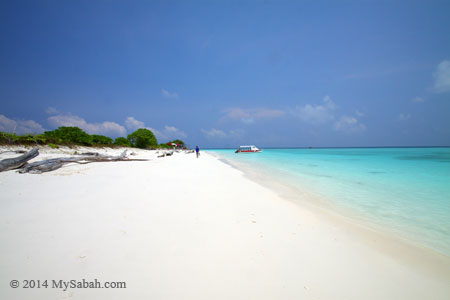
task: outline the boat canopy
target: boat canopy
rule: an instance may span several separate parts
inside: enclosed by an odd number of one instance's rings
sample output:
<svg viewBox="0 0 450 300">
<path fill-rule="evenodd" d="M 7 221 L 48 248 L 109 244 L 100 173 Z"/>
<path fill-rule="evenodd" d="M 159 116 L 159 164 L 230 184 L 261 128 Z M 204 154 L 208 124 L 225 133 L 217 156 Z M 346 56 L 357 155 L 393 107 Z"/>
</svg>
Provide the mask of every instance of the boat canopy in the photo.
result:
<svg viewBox="0 0 450 300">
<path fill-rule="evenodd" d="M 236 153 L 241 152 L 260 152 L 261 150 L 255 146 L 253 145 L 243 145 L 245 146 L 240 146 L 236 151 Z"/>
</svg>

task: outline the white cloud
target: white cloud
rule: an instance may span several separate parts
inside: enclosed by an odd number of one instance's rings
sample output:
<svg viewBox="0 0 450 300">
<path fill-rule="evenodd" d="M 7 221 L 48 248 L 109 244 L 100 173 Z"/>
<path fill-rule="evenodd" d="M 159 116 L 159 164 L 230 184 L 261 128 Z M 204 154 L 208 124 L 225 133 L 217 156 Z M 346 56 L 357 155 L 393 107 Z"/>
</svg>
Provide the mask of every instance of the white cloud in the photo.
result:
<svg viewBox="0 0 450 300">
<path fill-rule="evenodd" d="M 19 135 L 32 133 L 35 134 L 41 133 L 46 130 L 38 123 L 32 120 L 16 120 L 10 119 L 5 116 L 1 114 L 0 115 L 0 131 L 14 133 L 19 134 Z"/>
<path fill-rule="evenodd" d="M 160 131 L 151 127 L 141 127 L 139 128 L 144 128 L 150 130 L 155 136 L 158 140 L 159 143 L 160 141 L 161 140 L 166 140 L 168 139 L 166 135 L 165 135 Z"/>
<path fill-rule="evenodd" d="M 132 131 L 136 130 L 140 128 L 145 128 L 145 126 L 144 122 L 136 120 L 134 117 L 127 117 L 127 119 L 125 121 L 125 125 L 127 129 Z"/>
<path fill-rule="evenodd" d="M 336 106 L 329 96 L 325 96 L 323 99 L 323 104 L 315 105 L 307 104 L 303 106 L 296 106 L 294 111 L 294 115 L 298 116 L 302 121 L 313 124 L 319 124 L 328 122 L 334 120 L 334 113 Z"/>
<path fill-rule="evenodd" d="M 251 109 L 235 108 L 229 108 L 224 111 L 225 113 L 221 120 L 237 120 L 247 124 L 255 123 L 255 120 L 264 119 L 276 118 L 285 115 L 284 111 L 276 109 L 260 108 Z"/>
<path fill-rule="evenodd" d="M 225 110 L 225 114 L 222 119 L 225 120 L 227 119 L 232 120 L 240 120 L 245 123 L 252 123 L 254 120 L 251 116 L 248 110 L 240 108 L 230 108 Z"/>
<path fill-rule="evenodd" d="M 259 108 L 252 111 L 250 111 L 251 115 L 256 119 L 269 118 L 275 118 L 283 116 L 285 113 L 286 112 L 276 109 Z"/>
<path fill-rule="evenodd" d="M 411 118 L 411 114 L 407 113 L 400 113 L 397 118 L 399 122 L 400 121 L 405 121 Z"/>
<path fill-rule="evenodd" d="M 162 96 L 164 96 L 166 98 L 178 99 L 179 96 L 178 95 L 176 92 L 169 92 L 168 90 L 162 89 L 161 92 Z"/>
<path fill-rule="evenodd" d="M 185 138 L 188 136 L 185 132 L 174 126 L 165 125 L 163 129 L 159 130 L 154 128 L 145 126 L 145 123 L 136 119 L 133 117 L 128 117 L 125 121 L 126 128 L 130 131 L 134 131 L 140 128 L 144 128 L 149 130 L 152 131 L 158 140 L 167 140 L 179 138 Z"/>
<path fill-rule="evenodd" d="M 201 130 L 204 135 L 209 138 L 222 138 L 227 136 L 227 135 L 224 131 L 213 128 L 209 130 L 201 129 Z"/>
<path fill-rule="evenodd" d="M 186 133 L 179 129 L 173 126 L 170 126 L 166 125 L 163 130 L 164 134 L 170 139 L 175 138 L 185 138 L 187 137 Z"/>
<path fill-rule="evenodd" d="M 347 133 L 360 132 L 364 131 L 366 128 L 366 126 L 358 121 L 355 117 L 349 116 L 341 116 L 339 120 L 334 123 L 334 128 L 336 131 L 347 132 Z"/>
<path fill-rule="evenodd" d="M 106 121 L 101 123 L 89 123 L 82 118 L 81 117 L 69 114 L 59 114 L 48 118 L 48 122 L 54 127 L 67 126 L 75 126 L 80 128 L 84 130 L 90 134 L 98 134 L 110 136 L 126 136 L 126 129 L 122 126 L 117 123 L 113 122 Z"/>
<path fill-rule="evenodd" d="M 417 96 L 418 97 L 413 98 L 411 101 L 415 103 L 421 103 L 425 101 L 425 99 L 421 97 Z"/>
<path fill-rule="evenodd" d="M 435 80 L 434 87 L 433 86 L 434 91 L 438 93 L 449 92 L 450 90 L 450 61 L 448 60 L 444 60 L 437 66 L 436 70 L 433 75 Z"/>
<path fill-rule="evenodd" d="M 48 107 L 46 110 L 46 113 L 49 114 L 58 114 L 59 112 L 56 108 L 52 107 Z"/>
<path fill-rule="evenodd" d="M 242 118 L 241 121 L 246 124 L 250 124 L 254 123 L 255 119 L 253 118 Z"/>
<path fill-rule="evenodd" d="M 365 113 L 361 112 L 357 110 L 356 110 L 355 114 L 359 117 L 364 117 L 365 115 Z"/>
<path fill-rule="evenodd" d="M 233 129 L 235 130 L 230 130 L 229 132 L 229 136 L 236 137 L 240 137 L 244 135 L 245 133 L 245 131 L 241 129 Z"/>
<path fill-rule="evenodd" d="M 237 138 L 241 137 L 245 134 L 245 130 L 239 129 L 229 130 L 228 132 L 221 130 L 213 128 L 209 130 L 201 129 L 202 133 L 208 138 L 212 139 L 231 138 Z"/>
<path fill-rule="evenodd" d="M 98 134 L 110 136 L 127 136 L 127 130 L 121 125 L 115 122 L 106 121 L 101 123 L 90 123 L 78 116 L 70 114 L 58 114 L 53 116 L 48 117 L 48 122 L 52 127 L 69 126 L 75 126 L 80 128 L 90 134 Z M 145 126 L 144 122 L 138 120 L 133 117 L 128 117 L 125 121 L 125 125 L 129 133 L 140 128 L 145 128 L 151 130 L 159 140 L 168 140 L 178 138 L 186 138 L 187 134 L 185 132 L 174 126 L 165 125 L 163 129 L 160 130 Z M 12 120 L 3 115 L 0 115 L 0 131 L 10 132 L 14 132 L 18 134 L 33 133 L 41 133 L 46 130 L 39 124 L 31 120 Z M 53 112 L 55 110 L 49 110 Z"/>
</svg>

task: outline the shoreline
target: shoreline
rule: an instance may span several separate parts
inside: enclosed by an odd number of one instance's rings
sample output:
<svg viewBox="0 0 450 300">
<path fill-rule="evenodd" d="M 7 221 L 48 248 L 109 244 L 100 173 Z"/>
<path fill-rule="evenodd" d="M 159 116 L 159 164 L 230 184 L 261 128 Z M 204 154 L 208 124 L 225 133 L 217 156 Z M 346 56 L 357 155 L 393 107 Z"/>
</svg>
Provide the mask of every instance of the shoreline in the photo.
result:
<svg viewBox="0 0 450 300">
<path fill-rule="evenodd" d="M 194 154 L 175 153 L 171 157 L 156 158 L 156 151 L 136 151 L 135 158 L 148 158 L 149 161 L 94 163 L 86 165 L 70 165 L 49 173 L 37 174 L 19 174 L 14 171 L 0 172 L 0 188 L 2 196 L 0 204 L 0 281 L 8 283 L 11 279 L 44 279 L 118 281 L 127 282 L 127 290 L 90 289 L 12 289 L 6 284 L 0 287 L 1 294 L 10 299 L 188 299 L 405 299 L 412 300 L 429 298 L 431 293 L 434 299 L 448 299 L 450 293 L 448 268 L 440 273 L 448 264 L 421 266 L 402 262 L 378 250 L 381 240 L 365 241 L 349 227 L 342 226 L 328 217 L 286 199 L 269 187 L 249 179 L 245 174 L 204 151 L 198 160 Z M 54 156 L 62 152 L 42 150 L 40 159 Z M 110 154 L 122 151 L 103 149 Z"/>
<path fill-rule="evenodd" d="M 254 167 L 249 164 L 232 160 L 210 150 L 212 155 L 216 157 L 220 161 L 238 170 L 251 180 L 274 191 L 283 199 L 297 205 L 302 209 L 306 209 L 329 221 L 350 231 L 368 244 L 381 252 L 407 264 L 411 264 L 425 271 L 433 273 L 437 272 L 442 275 L 450 277 L 450 256 L 420 242 L 409 239 L 398 232 L 390 230 L 385 226 L 373 222 L 364 217 L 359 216 L 355 211 L 334 205 L 302 187 L 294 186 L 292 183 L 280 180 L 275 176 L 263 171 L 263 167 Z"/>
</svg>

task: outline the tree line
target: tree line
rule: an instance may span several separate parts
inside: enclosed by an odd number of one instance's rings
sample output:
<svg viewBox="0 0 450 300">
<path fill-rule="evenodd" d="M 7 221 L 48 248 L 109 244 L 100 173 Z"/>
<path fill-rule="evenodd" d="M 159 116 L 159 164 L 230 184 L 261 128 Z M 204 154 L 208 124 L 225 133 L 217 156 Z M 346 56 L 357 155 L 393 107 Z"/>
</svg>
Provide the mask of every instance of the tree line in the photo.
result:
<svg viewBox="0 0 450 300">
<path fill-rule="evenodd" d="M 71 145 L 90 146 L 121 146 L 141 148 L 174 148 L 175 146 L 169 144 L 174 143 L 184 147 L 185 143 L 179 139 L 171 141 L 167 143 L 159 144 L 153 132 L 145 128 L 141 128 L 128 135 L 127 137 L 119 137 L 113 140 L 112 138 L 102 135 L 95 134 L 91 135 L 77 127 L 69 127 L 63 126 L 51 131 L 46 131 L 42 134 L 32 134 L 18 135 L 14 133 L 0 132 L 0 144 L 7 144 L 11 145 L 22 144 L 35 144 L 48 145 L 51 147 L 56 148 L 60 145 L 73 146 Z"/>
</svg>

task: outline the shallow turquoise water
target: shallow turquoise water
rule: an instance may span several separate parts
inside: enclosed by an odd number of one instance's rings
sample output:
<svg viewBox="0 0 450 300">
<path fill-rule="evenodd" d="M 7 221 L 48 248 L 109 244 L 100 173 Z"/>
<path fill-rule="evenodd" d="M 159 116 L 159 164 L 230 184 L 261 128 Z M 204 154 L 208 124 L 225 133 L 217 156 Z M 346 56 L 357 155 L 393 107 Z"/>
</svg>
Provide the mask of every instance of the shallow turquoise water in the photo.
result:
<svg viewBox="0 0 450 300">
<path fill-rule="evenodd" d="M 268 174 L 279 171 L 289 177 L 284 179 L 323 198 L 333 206 L 342 208 L 369 222 L 390 230 L 412 241 L 434 249 L 446 255 L 450 255 L 450 148 L 343 148 L 339 149 L 266 149 L 261 153 L 234 154 L 234 150 L 210 150 L 227 159 L 252 165 Z"/>
</svg>

